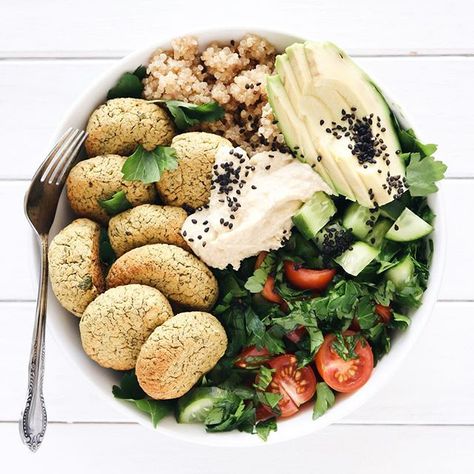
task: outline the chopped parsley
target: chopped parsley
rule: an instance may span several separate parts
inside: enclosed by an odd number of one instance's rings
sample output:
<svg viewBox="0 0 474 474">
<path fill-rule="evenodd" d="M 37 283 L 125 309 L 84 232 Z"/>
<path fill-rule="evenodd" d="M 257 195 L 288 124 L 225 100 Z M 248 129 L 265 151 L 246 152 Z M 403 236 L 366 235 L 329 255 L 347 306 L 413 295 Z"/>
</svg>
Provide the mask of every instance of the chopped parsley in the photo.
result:
<svg viewBox="0 0 474 474">
<path fill-rule="evenodd" d="M 224 109 L 216 102 L 210 102 L 200 105 L 185 102 L 176 100 L 169 100 L 165 101 L 159 100 L 153 102 L 164 103 L 173 118 L 176 128 L 180 131 L 185 131 L 201 122 L 210 122 L 222 119 L 224 115 Z"/>
<path fill-rule="evenodd" d="M 142 81 L 146 75 L 146 66 L 140 66 L 133 72 L 126 72 L 122 75 L 114 86 L 107 92 L 107 100 L 118 98 L 141 98 L 144 87 Z"/>
<path fill-rule="evenodd" d="M 132 204 L 127 200 L 125 192 L 122 190 L 115 193 L 111 198 L 98 201 L 100 206 L 102 207 L 109 216 L 113 216 L 131 208 Z"/>
</svg>

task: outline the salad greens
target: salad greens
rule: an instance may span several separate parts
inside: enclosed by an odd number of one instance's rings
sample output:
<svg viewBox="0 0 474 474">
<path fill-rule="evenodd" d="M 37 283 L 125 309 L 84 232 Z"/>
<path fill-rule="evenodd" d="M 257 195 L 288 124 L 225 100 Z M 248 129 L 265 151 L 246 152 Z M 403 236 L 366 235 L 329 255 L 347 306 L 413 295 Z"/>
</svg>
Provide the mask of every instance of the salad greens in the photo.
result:
<svg viewBox="0 0 474 474">
<path fill-rule="evenodd" d="M 164 103 L 174 120 L 176 127 L 179 131 L 185 131 L 201 122 L 208 122 L 220 120 L 224 115 L 224 109 L 216 102 L 210 102 L 200 105 L 185 102 L 176 100 L 169 100 L 165 101 L 155 101 L 160 103 Z"/>
<path fill-rule="evenodd" d="M 175 170 L 178 165 L 175 149 L 165 146 L 158 146 L 154 149 L 150 151 L 144 149 L 142 145 L 138 145 L 133 154 L 129 156 L 122 167 L 123 179 L 129 181 L 140 181 L 147 184 L 159 181 L 164 170 Z"/>
<path fill-rule="evenodd" d="M 140 66 L 133 72 L 126 72 L 120 77 L 115 86 L 110 89 L 107 94 L 107 100 L 118 98 L 141 98 L 144 87 L 142 81 L 146 75 L 146 66 Z"/>
<path fill-rule="evenodd" d="M 122 190 L 117 192 L 109 199 L 99 200 L 99 204 L 105 211 L 109 216 L 113 216 L 119 213 L 131 208 L 132 206 L 126 197 L 126 193 Z"/>
</svg>

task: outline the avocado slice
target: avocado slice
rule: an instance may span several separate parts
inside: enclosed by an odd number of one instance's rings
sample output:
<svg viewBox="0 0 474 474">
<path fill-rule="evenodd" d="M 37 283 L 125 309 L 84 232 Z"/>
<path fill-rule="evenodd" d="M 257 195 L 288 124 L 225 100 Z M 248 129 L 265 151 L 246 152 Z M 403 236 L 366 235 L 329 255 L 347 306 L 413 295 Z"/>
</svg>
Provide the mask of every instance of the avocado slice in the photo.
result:
<svg viewBox="0 0 474 474">
<path fill-rule="evenodd" d="M 277 75 L 269 77 L 267 83 L 269 101 L 288 146 L 292 149 L 299 158 L 311 164 L 334 191 L 366 207 L 382 206 L 405 192 L 403 162 L 399 155 L 400 145 L 389 106 L 369 77 L 338 47 L 328 42 L 307 42 L 290 45 L 284 54 L 278 56 L 275 64 Z"/>
</svg>

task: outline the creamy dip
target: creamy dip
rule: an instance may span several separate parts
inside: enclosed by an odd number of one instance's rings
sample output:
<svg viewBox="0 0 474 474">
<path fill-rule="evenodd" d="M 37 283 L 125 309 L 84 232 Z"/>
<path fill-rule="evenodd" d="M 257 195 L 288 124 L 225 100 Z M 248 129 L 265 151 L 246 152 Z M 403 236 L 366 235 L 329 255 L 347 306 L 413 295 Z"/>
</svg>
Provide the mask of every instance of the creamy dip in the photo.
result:
<svg viewBox="0 0 474 474">
<path fill-rule="evenodd" d="M 331 195 L 331 190 L 318 174 L 307 164 L 302 163 L 289 154 L 273 151 L 259 153 L 249 158 L 243 149 L 224 147 L 219 148 L 213 170 L 211 193 L 209 204 L 199 209 L 187 218 L 182 227 L 182 234 L 196 255 L 211 267 L 222 269 L 230 265 L 237 270 L 242 260 L 264 250 L 273 250 L 281 247 L 290 236 L 292 225 L 292 217 L 303 203 L 311 198 L 316 191 L 323 191 Z"/>
</svg>

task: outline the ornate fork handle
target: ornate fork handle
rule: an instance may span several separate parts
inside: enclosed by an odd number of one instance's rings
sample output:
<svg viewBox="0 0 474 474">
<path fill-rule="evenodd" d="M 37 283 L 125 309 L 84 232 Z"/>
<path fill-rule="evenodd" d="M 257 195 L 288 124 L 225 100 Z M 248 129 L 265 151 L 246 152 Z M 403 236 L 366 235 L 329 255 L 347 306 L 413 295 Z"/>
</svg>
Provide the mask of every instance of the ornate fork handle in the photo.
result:
<svg viewBox="0 0 474 474">
<path fill-rule="evenodd" d="M 20 432 L 23 442 L 28 446 L 31 451 L 36 451 L 43 440 L 45 434 L 47 423 L 47 416 L 43 393 L 44 363 L 45 352 L 44 348 L 46 320 L 47 293 L 48 281 L 48 263 L 47 259 L 48 247 L 48 238 L 46 234 L 40 235 L 41 251 L 41 270 L 36 311 L 35 323 L 29 363 L 28 392 L 25 407 L 20 422 Z"/>
</svg>

